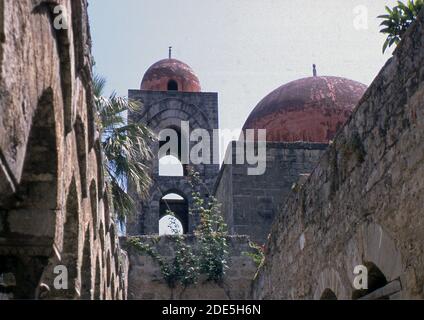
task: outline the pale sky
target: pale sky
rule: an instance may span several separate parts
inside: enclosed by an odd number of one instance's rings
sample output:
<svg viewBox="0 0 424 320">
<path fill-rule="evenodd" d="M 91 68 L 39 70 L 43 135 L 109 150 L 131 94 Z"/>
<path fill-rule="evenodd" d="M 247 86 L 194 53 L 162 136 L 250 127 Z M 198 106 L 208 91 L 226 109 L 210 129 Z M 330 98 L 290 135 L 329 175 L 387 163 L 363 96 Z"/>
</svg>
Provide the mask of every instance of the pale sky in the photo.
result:
<svg viewBox="0 0 424 320">
<path fill-rule="evenodd" d="M 312 64 L 316 63 L 319 75 L 330 75 L 346 77 L 369 85 L 390 56 L 391 50 L 383 56 L 382 49 L 385 36 L 379 33 L 379 20 L 375 17 L 384 13 L 384 5 L 394 6 L 397 1 L 369 0 L 167 0 L 88 0 L 93 42 L 93 52 L 96 62 L 96 71 L 108 79 L 108 91 L 114 90 L 126 97 L 128 89 L 138 89 L 144 73 L 152 64 L 168 56 L 168 46 L 173 46 L 173 57 L 190 65 L 198 76 L 204 92 L 219 92 L 220 127 L 230 129 L 241 128 L 249 114 L 262 98 L 277 87 L 293 80 L 312 75 Z M 368 29 L 355 29 L 355 17 L 366 8 Z"/>
</svg>

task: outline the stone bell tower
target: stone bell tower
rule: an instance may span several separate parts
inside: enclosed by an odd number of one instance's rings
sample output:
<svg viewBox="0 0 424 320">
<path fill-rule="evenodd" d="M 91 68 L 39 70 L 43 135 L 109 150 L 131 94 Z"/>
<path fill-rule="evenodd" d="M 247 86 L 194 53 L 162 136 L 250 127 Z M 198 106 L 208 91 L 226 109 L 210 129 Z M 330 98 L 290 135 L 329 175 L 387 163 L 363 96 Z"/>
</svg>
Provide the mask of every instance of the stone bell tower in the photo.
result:
<svg viewBox="0 0 424 320">
<path fill-rule="evenodd" d="M 168 209 L 172 211 L 181 224 L 183 233 L 193 233 L 199 220 L 195 213 L 189 215 L 189 209 L 192 204 L 192 189 L 188 181 L 187 172 L 189 167 L 199 173 L 203 184 L 196 191 L 206 198 L 210 195 L 219 170 L 219 164 L 214 164 L 214 151 L 210 140 L 210 161 L 206 164 L 195 165 L 182 161 L 184 157 L 181 151 L 183 142 L 188 141 L 187 130 L 182 129 L 182 122 L 188 124 L 190 132 L 197 129 L 203 129 L 207 131 L 212 139 L 214 129 L 218 129 L 218 94 L 201 92 L 199 79 L 188 65 L 171 57 L 171 47 L 169 58 L 157 62 L 148 69 L 144 76 L 139 90 L 129 90 L 129 99 L 141 102 L 143 106 L 141 112 L 129 114 L 129 121 L 143 123 L 158 135 L 163 129 L 171 129 L 179 136 L 178 151 L 171 151 L 164 156 L 159 156 L 159 148 L 164 142 L 152 143 L 153 159 L 150 166 L 152 171 L 153 182 L 148 199 L 141 199 L 135 195 L 133 188 L 129 185 L 129 191 L 137 200 L 137 214 L 127 222 L 127 231 L 128 235 L 158 234 L 160 220 L 167 216 Z M 190 150 L 198 142 L 192 141 L 188 145 Z"/>
</svg>

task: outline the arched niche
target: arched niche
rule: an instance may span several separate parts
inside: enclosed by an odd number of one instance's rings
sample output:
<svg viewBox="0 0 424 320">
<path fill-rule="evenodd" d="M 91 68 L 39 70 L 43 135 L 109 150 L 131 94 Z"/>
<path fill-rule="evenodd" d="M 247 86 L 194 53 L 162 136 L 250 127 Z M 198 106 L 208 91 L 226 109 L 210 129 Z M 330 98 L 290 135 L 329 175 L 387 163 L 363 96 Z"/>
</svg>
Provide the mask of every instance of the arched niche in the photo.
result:
<svg viewBox="0 0 424 320">
<path fill-rule="evenodd" d="M 37 292 L 37 288 L 43 273 L 48 264 L 49 258 L 53 255 L 52 248 L 55 239 L 58 203 L 58 141 L 56 131 L 56 123 L 53 93 L 52 89 L 47 89 L 41 96 L 33 113 L 26 148 L 22 174 L 15 193 L 6 199 L 0 206 L 0 238 L 2 238 L 2 245 L 8 253 L 0 256 L 0 276 L 7 277 L 10 285 L 7 289 L 11 291 L 11 298 L 20 299 L 35 299 Z"/>
<path fill-rule="evenodd" d="M 354 290 L 352 293 L 352 299 L 355 300 L 362 298 L 370 294 L 387 285 L 388 283 L 387 279 L 385 275 L 375 263 L 367 261 L 363 263 L 367 270 L 367 285 L 368 289 Z"/>
<path fill-rule="evenodd" d="M 67 267 L 68 273 L 68 290 L 59 290 L 59 294 L 65 298 L 74 299 L 77 295 L 77 282 L 79 277 L 78 270 L 78 264 L 79 246 L 78 248 L 80 233 L 82 226 L 80 219 L 80 211 L 79 200 L 75 178 L 73 178 L 68 189 L 66 204 L 66 218 L 64 226 L 63 241 L 63 247 L 61 256 L 63 265 Z"/>
<path fill-rule="evenodd" d="M 330 298 L 336 297 L 337 300 L 347 300 L 348 298 L 347 291 L 344 286 L 338 271 L 332 268 L 327 268 L 322 271 L 317 280 L 317 286 L 315 290 L 314 296 L 314 300 L 335 300 Z"/>
<path fill-rule="evenodd" d="M 86 138 L 86 131 L 85 126 L 81 118 L 77 116 L 74 126 L 74 130 L 76 139 L 76 143 L 78 160 L 79 169 L 80 173 L 81 189 L 83 198 L 86 198 L 88 196 L 87 185 L 87 154 L 88 152 Z"/>
<path fill-rule="evenodd" d="M 99 256 L 97 254 L 96 261 L 95 277 L 94 292 L 94 299 L 97 300 L 101 300 L 102 296 L 101 288 L 102 278 L 101 280 L 102 275 L 101 270 L 101 264 Z"/>
<path fill-rule="evenodd" d="M 7 206 L 4 208 L 7 213 L 9 229 L 15 230 L 13 233 L 25 238 L 34 237 L 40 237 L 53 239 L 55 234 L 56 210 L 58 207 L 57 199 L 58 191 L 58 166 L 57 143 L 55 116 L 53 102 L 53 94 L 51 90 L 46 90 L 40 99 L 34 114 L 27 144 L 22 177 L 16 193 L 10 200 Z"/>
<path fill-rule="evenodd" d="M 336 295 L 331 289 L 327 288 L 323 291 L 323 292 L 320 298 L 320 300 L 338 300 L 337 296 Z"/>
</svg>

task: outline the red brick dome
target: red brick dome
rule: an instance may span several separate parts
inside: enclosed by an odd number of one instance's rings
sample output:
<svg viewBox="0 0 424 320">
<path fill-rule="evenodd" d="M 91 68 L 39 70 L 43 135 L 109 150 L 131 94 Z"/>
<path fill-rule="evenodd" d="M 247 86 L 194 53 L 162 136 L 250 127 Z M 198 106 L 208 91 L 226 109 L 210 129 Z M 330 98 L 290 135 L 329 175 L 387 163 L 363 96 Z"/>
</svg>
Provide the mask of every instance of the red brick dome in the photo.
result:
<svg viewBox="0 0 424 320">
<path fill-rule="evenodd" d="M 306 142 L 327 143 L 334 137 L 339 128 L 344 125 L 367 88 L 365 85 L 348 79 L 336 77 L 311 77 L 294 81 L 282 86 L 269 94 L 255 108 L 244 125 L 243 129 L 267 129 L 267 141 L 274 142 L 293 142 L 302 141 Z"/>
<path fill-rule="evenodd" d="M 143 78 L 141 85 L 141 90 L 158 91 L 170 91 L 193 92 L 200 92 L 201 88 L 199 80 L 191 68 L 187 64 L 175 59 L 165 59 L 157 62 L 148 69 Z"/>
</svg>

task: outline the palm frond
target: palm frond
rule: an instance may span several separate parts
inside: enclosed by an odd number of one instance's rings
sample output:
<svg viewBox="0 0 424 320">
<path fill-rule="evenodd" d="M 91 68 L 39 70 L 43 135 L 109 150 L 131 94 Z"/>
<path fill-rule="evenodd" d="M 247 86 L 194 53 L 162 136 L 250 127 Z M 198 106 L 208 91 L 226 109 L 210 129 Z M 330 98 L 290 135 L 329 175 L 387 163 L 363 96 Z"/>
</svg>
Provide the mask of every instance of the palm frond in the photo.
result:
<svg viewBox="0 0 424 320">
<path fill-rule="evenodd" d="M 106 85 L 106 80 L 105 78 L 101 76 L 96 74 L 95 76 L 94 74 L 93 85 L 94 97 L 101 97 L 103 94 L 104 89 Z"/>
<path fill-rule="evenodd" d="M 135 208 L 134 201 L 126 190 L 127 183 L 131 183 L 139 196 L 146 197 L 150 188 L 151 180 L 148 168 L 146 164 L 151 158 L 150 142 L 155 139 L 153 133 L 141 123 L 128 123 L 127 118 L 128 112 L 138 112 L 143 108 L 140 104 L 118 96 L 113 92 L 107 99 L 101 95 L 105 87 L 106 83 L 105 79 L 96 75 L 93 80 L 94 82 L 95 101 L 99 120 L 99 126 L 102 137 L 102 144 L 104 156 L 104 171 L 106 176 L 106 180 L 109 181 L 114 207 L 120 219 L 131 214 Z"/>
</svg>

